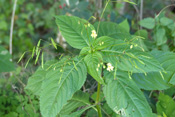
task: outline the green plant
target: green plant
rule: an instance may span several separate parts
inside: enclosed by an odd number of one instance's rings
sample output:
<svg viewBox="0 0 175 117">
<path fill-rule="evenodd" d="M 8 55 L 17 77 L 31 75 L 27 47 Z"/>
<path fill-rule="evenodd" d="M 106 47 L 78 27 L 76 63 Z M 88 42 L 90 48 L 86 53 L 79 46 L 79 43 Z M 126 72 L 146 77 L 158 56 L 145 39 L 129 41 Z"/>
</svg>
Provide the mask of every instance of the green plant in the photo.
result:
<svg viewBox="0 0 175 117">
<path fill-rule="evenodd" d="M 151 35 L 153 36 L 154 44 L 158 49 L 160 49 L 164 51 L 174 51 L 175 43 L 175 39 L 174 41 L 175 35 L 174 31 L 175 29 L 175 24 L 173 20 L 167 17 L 166 17 L 164 13 L 161 13 L 159 14 L 154 18 L 149 17 L 144 19 L 139 22 L 141 26 L 145 27 L 144 28 L 153 30 L 153 33 Z M 155 47 L 154 48 L 155 50 Z"/>
<path fill-rule="evenodd" d="M 107 22 L 98 22 L 93 25 L 83 19 L 73 16 L 56 16 L 56 22 L 62 35 L 66 40 L 68 44 L 77 49 L 80 49 L 80 54 L 74 57 L 66 56 L 59 60 L 52 60 L 47 62 L 40 67 L 38 69 L 29 79 L 26 89 L 31 90 L 34 94 L 39 96 L 40 100 L 40 106 L 41 114 L 45 117 L 53 117 L 57 115 L 62 116 L 79 116 L 85 112 L 90 115 L 97 111 L 99 117 L 105 114 L 109 116 L 114 116 L 119 115 L 124 116 L 143 117 L 147 116 L 152 117 L 154 115 L 144 95 L 140 89 L 151 90 L 163 90 L 168 88 L 175 84 L 173 75 L 174 73 L 174 60 L 170 61 L 169 60 L 175 53 L 171 53 L 154 51 L 153 52 L 145 51 L 144 48 L 136 43 L 142 37 L 131 35 L 120 24 L 120 26 L 115 23 Z M 87 93 L 80 91 L 87 78 L 87 74 L 90 74 L 98 83 L 97 90 L 91 99 Z M 157 74 L 153 76 L 160 82 L 151 82 L 152 74 Z M 38 55 L 41 49 L 37 46 L 35 53 Z M 56 45 L 52 39 L 52 44 L 56 49 Z M 172 64 L 172 67 L 168 67 L 167 64 Z M 105 107 L 101 104 L 107 105 Z M 144 82 L 144 85 L 140 84 Z M 163 56 L 168 55 L 170 56 Z"/>
<path fill-rule="evenodd" d="M 6 117 L 10 117 L 14 116 L 12 117 L 25 116 L 30 116 L 37 117 L 41 114 L 37 111 L 39 110 L 39 106 L 38 102 L 39 103 L 36 97 L 30 93 L 28 93 L 24 96 L 25 95 L 18 94 L 12 90 L 11 89 L 9 85 L 6 89 L 7 90 L 0 90 L 0 116 Z M 28 96 L 26 95 L 30 95 L 30 97 Z"/>
<path fill-rule="evenodd" d="M 175 103 L 173 99 L 167 95 L 165 95 L 161 93 L 160 94 L 158 100 L 159 98 L 159 100 L 156 105 L 157 107 L 157 113 L 166 117 L 171 117 L 175 116 L 175 110 L 174 112 L 175 107 Z"/>
<path fill-rule="evenodd" d="M 34 96 L 30 91 L 24 91 L 22 86 L 21 85 L 18 81 L 16 77 L 4 78 L 4 77 L 0 75 L 0 116 L 5 117 L 21 117 L 28 116 L 37 117 L 40 115 L 39 110 L 39 104 L 38 97 Z M 18 70 L 15 71 L 15 74 L 18 75 L 20 71 L 19 68 L 17 68 Z"/>
<path fill-rule="evenodd" d="M 8 72 L 14 70 L 14 64 L 10 61 L 11 57 L 11 56 L 8 51 L 9 50 L 7 50 L 0 45 L 0 66 L 4 66 L 2 67 L 0 67 L 0 73 L 3 72 Z"/>
</svg>

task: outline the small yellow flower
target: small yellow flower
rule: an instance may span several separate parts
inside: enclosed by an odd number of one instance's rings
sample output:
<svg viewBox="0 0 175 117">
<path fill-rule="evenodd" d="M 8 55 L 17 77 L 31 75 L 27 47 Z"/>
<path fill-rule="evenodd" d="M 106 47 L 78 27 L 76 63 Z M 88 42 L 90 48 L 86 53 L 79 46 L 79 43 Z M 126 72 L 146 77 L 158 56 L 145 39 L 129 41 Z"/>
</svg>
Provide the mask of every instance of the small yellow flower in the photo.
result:
<svg viewBox="0 0 175 117">
<path fill-rule="evenodd" d="M 88 27 L 90 27 L 90 24 L 88 22 Z"/>
<path fill-rule="evenodd" d="M 97 36 L 96 32 L 97 31 L 93 30 L 92 31 L 91 37 L 94 38 L 98 37 Z"/>
<path fill-rule="evenodd" d="M 114 68 L 111 63 L 108 63 L 107 65 L 107 69 L 110 73 L 111 70 L 112 72 Z"/>
</svg>

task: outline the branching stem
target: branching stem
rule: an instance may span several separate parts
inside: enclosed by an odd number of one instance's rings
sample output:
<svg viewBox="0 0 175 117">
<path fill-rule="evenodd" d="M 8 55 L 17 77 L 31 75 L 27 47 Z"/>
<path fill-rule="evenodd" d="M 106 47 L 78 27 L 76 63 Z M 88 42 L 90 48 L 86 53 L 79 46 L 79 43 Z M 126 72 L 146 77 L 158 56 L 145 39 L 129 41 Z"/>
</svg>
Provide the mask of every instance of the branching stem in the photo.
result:
<svg viewBox="0 0 175 117">
<path fill-rule="evenodd" d="M 101 15 L 100 20 L 98 24 L 97 31 L 97 36 L 98 34 L 99 28 L 101 20 L 108 5 L 110 1 L 111 0 L 108 0 L 105 6 Z"/>
</svg>

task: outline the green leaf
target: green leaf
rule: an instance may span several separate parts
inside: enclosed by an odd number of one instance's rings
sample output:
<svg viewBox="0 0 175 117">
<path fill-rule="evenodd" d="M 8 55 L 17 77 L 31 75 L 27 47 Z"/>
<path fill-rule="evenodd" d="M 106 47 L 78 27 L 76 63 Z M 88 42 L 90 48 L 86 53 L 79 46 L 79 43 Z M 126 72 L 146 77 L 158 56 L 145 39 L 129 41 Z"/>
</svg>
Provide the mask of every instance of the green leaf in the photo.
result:
<svg viewBox="0 0 175 117">
<path fill-rule="evenodd" d="M 129 40 L 132 39 L 131 35 L 122 27 L 115 23 L 109 22 L 100 22 L 99 29 L 97 36 L 99 37 L 103 36 L 107 36 L 115 39 L 120 39 L 125 40 L 125 39 Z M 97 31 L 98 27 L 99 21 L 98 23 L 97 21 L 94 25 L 94 26 Z"/>
<path fill-rule="evenodd" d="M 93 47 L 97 50 L 99 50 L 107 48 L 111 46 L 115 43 L 116 40 L 110 37 L 104 36 L 97 38 L 93 44 Z"/>
<path fill-rule="evenodd" d="M 88 69 L 88 73 L 97 81 L 101 84 L 105 83 L 104 82 L 101 76 L 101 71 L 102 65 L 101 64 L 103 61 L 101 54 L 97 52 L 93 52 L 95 53 L 91 53 L 85 56 L 84 60 Z"/>
<path fill-rule="evenodd" d="M 121 114 L 121 116 L 132 117 L 152 117 L 152 114 L 151 109 L 148 104 L 143 94 L 132 79 L 129 79 L 128 75 L 126 73 L 122 72 L 117 72 L 117 77 L 116 75 L 115 80 L 111 80 L 115 78 L 112 77 L 114 77 L 112 72 L 111 72 L 103 77 L 109 79 L 111 79 L 104 88 L 103 91 L 106 98 L 107 103 L 112 110 L 118 114 Z"/>
<path fill-rule="evenodd" d="M 175 72 L 174 72 L 170 80 L 169 81 L 170 84 L 175 85 Z"/>
<path fill-rule="evenodd" d="M 84 56 L 91 52 L 91 51 L 90 47 L 85 47 L 80 51 L 80 55 Z"/>
<path fill-rule="evenodd" d="M 175 86 L 172 86 L 171 88 L 164 90 L 164 94 L 169 96 L 172 97 L 174 96 L 175 92 L 174 88 L 175 90 Z"/>
<path fill-rule="evenodd" d="M 151 52 L 151 53 L 161 64 L 161 65 L 165 70 L 166 71 L 170 71 L 175 72 L 175 53 L 171 52 L 155 51 L 157 50 Z"/>
<path fill-rule="evenodd" d="M 100 51 L 104 54 L 103 55 L 104 61 L 108 63 L 108 62 L 112 63 L 112 64 L 114 67 L 117 61 L 117 64 L 118 68 L 125 71 L 129 71 L 135 73 L 142 73 L 154 71 L 159 71 L 164 69 L 160 66 L 160 64 L 153 56 L 148 53 L 144 52 L 137 47 L 134 47 L 131 49 L 130 50 L 131 44 L 128 44 L 128 43 L 121 40 L 116 40 L 115 45 L 110 48 L 108 48 Z"/>
<path fill-rule="evenodd" d="M 145 45 L 144 41 L 149 41 L 147 40 L 148 38 L 148 32 L 145 30 L 138 30 L 134 35 L 143 37 L 145 40 L 142 39 L 138 37 L 138 39 L 133 42 L 138 45 L 138 46 L 142 48 L 146 51 L 148 51 L 148 47 Z"/>
<path fill-rule="evenodd" d="M 119 26 L 120 26 L 128 32 L 130 31 L 130 27 L 128 22 L 126 18 L 125 20 L 120 23 Z"/>
<path fill-rule="evenodd" d="M 64 105 L 66 105 L 68 100 L 70 100 L 75 92 L 81 88 L 84 83 L 86 79 L 87 74 L 87 70 L 85 65 L 83 61 L 83 58 L 78 58 L 76 57 L 69 60 L 69 59 L 63 62 L 65 63 L 58 63 L 52 70 L 48 71 L 44 80 L 42 84 L 42 89 L 43 89 L 40 95 L 40 106 L 41 112 L 44 117 L 54 117 L 60 112 Z M 73 62 L 74 60 L 75 64 L 74 66 Z"/>
<path fill-rule="evenodd" d="M 135 35 L 143 37 L 146 39 L 148 39 L 148 34 L 147 30 L 141 29 L 143 30 L 137 30 L 139 31 L 135 32 Z"/>
<path fill-rule="evenodd" d="M 43 82 L 48 71 L 47 69 L 51 66 L 52 66 L 59 61 L 54 60 L 48 61 L 44 64 L 44 65 L 43 69 L 41 65 L 34 74 L 30 77 L 29 78 L 27 85 L 25 88 L 26 89 L 30 90 L 34 93 L 32 94 L 39 95 L 40 95 L 42 88 L 41 89 L 42 82 Z M 52 70 L 54 69 L 50 69 L 48 70 Z"/>
<path fill-rule="evenodd" d="M 161 25 L 166 26 L 170 25 L 168 24 L 173 24 L 173 20 L 166 17 L 162 17 L 160 20 Z"/>
<path fill-rule="evenodd" d="M 7 114 L 3 116 L 5 117 L 18 117 L 18 113 L 12 111 L 11 111 Z"/>
<path fill-rule="evenodd" d="M 80 117 L 83 112 L 90 108 L 94 107 L 96 105 L 91 105 L 93 106 L 88 106 L 82 109 L 68 115 L 64 115 L 60 117 Z"/>
<path fill-rule="evenodd" d="M 75 4 L 79 1 L 77 0 L 71 0 L 70 3 L 70 5 L 77 5 Z"/>
<path fill-rule="evenodd" d="M 62 115 L 68 115 L 69 114 L 77 108 L 83 106 L 90 105 L 89 98 L 89 94 L 87 93 L 85 93 L 81 91 L 78 91 L 73 95 L 72 99 L 68 101 L 68 102 L 63 108 L 60 112 L 59 114 Z"/>
<path fill-rule="evenodd" d="M 139 88 L 146 90 L 164 90 L 169 88 L 173 85 L 170 85 L 174 82 L 170 82 L 171 79 L 175 79 L 173 77 L 174 73 L 170 72 L 166 73 L 163 73 L 163 78 L 159 72 L 150 72 L 146 74 L 146 75 L 142 73 L 134 74 L 132 76 L 133 80 L 135 81 Z"/>
<path fill-rule="evenodd" d="M 164 28 L 158 28 L 156 31 L 155 36 L 154 34 L 154 38 L 155 40 L 157 45 L 159 46 L 165 44 L 167 41 L 166 32 Z"/>
<path fill-rule="evenodd" d="M 3 20 L 1 20 L 0 25 L 0 27 L 1 25 L 0 30 L 7 30 L 8 29 L 8 25 L 7 21 Z"/>
<path fill-rule="evenodd" d="M 3 72 L 9 72 L 14 70 L 14 64 L 10 61 L 11 57 L 11 56 L 7 50 L 1 46 L 0 47 L 0 67 L 1 65 L 0 69 L 0 73 Z"/>
<path fill-rule="evenodd" d="M 174 23 L 170 24 L 166 27 L 169 27 L 167 28 L 171 30 L 171 34 L 174 38 L 175 36 L 175 32 L 174 31 L 175 27 L 175 23 L 173 22 Z"/>
<path fill-rule="evenodd" d="M 93 26 L 94 25 L 92 25 L 85 20 L 74 16 L 56 16 L 56 22 L 62 35 L 71 46 L 78 49 L 82 49 L 84 47 L 89 46 L 93 43 L 94 39 L 91 36 L 92 30 L 95 30 Z"/>
<path fill-rule="evenodd" d="M 161 72 L 149 72 L 146 74 L 133 74 L 132 77 L 133 79 L 137 84 L 140 88 L 147 90 L 162 90 L 170 88 L 173 85 L 175 85 L 175 62 L 174 57 L 175 59 L 175 53 L 170 52 L 156 51 L 157 50 L 151 52 L 151 53 L 159 62 L 164 69 L 166 73 L 162 72 L 162 75 Z"/>
<path fill-rule="evenodd" d="M 109 107 L 107 103 L 104 103 L 102 107 L 103 110 L 109 115 L 111 115 L 111 117 L 121 117 L 121 116 L 117 114 Z"/>
<path fill-rule="evenodd" d="M 156 105 L 157 111 L 158 114 L 163 115 L 164 114 L 168 117 L 174 117 L 175 115 L 175 110 L 174 112 L 175 108 L 175 103 L 173 99 L 167 95 L 165 95 L 161 93 L 160 94 L 158 100 L 159 100 Z"/>
<path fill-rule="evenodd" d="M 91 96 L 91 98 L 95 101 L 96 101 L 97 93 L 98 92 L 94 92 Z M 104 100 L 104 94 L 102 93 L 100 93 L 100 97 L 99 100 L 100 102 Z"/>
<path fill-rule="evenodd" d="M 153 29 L 155 25 L 155 19 L 151 18 L 146 18 L 142 20 L 138 23 L 143 27 L 149 29 Z"/>
</svg>

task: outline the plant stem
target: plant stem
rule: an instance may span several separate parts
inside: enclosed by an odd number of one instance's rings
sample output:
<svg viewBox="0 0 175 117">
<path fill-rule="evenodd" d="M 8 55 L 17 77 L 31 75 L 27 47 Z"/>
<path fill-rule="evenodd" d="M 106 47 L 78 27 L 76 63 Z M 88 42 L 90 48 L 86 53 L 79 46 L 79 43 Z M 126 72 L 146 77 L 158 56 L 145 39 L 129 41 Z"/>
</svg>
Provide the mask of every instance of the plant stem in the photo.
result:
<svg viewBox="0 0 175 117">
<path fill-rule="evenodd" d="M 143 0 L 141 0 L 140 7 L 140 15 L 139 13 L 140 17 L 140 22 L 143 18 Z M 142 29 L 142 26 L 140 26 L 140 29 Z"/>
<path fill-rule="evenodd" d="M 15 0 L 14 3 L 12 14 L 11 22 L 10 33 L 9 46 L 9 51 L 11 55 L 10 61 L 12 61 L 12 50 L 13 52 L 12 47 L 12 42 L 13 32 L 14 20 L 16 8 L 17 0 Z M 11 71 L 10 74 L 11 77 L 13 75 Z"/>
<path fill-rule="evenodd" d="M 107 7 L 109 2 L 111 1 L 109 0 L 108 0 L 106 4 L 100 17 L 100 21 L 99 21 L 97 29 L 97 36 L 98 34 L 99 28 L 101 20 Z"/>
<path fill-rule="evenodd" d="M 96 102 L 94 103 L 98 104 L 96 106 L 98 113 L 98 117 L 102 117 L 101 108 L 99 104 L 97 103 L 99 103 L 100 95 L 100 91 L 101 87 L 100 83 L 98 83 L 97 92 Z"/>
</svg>

